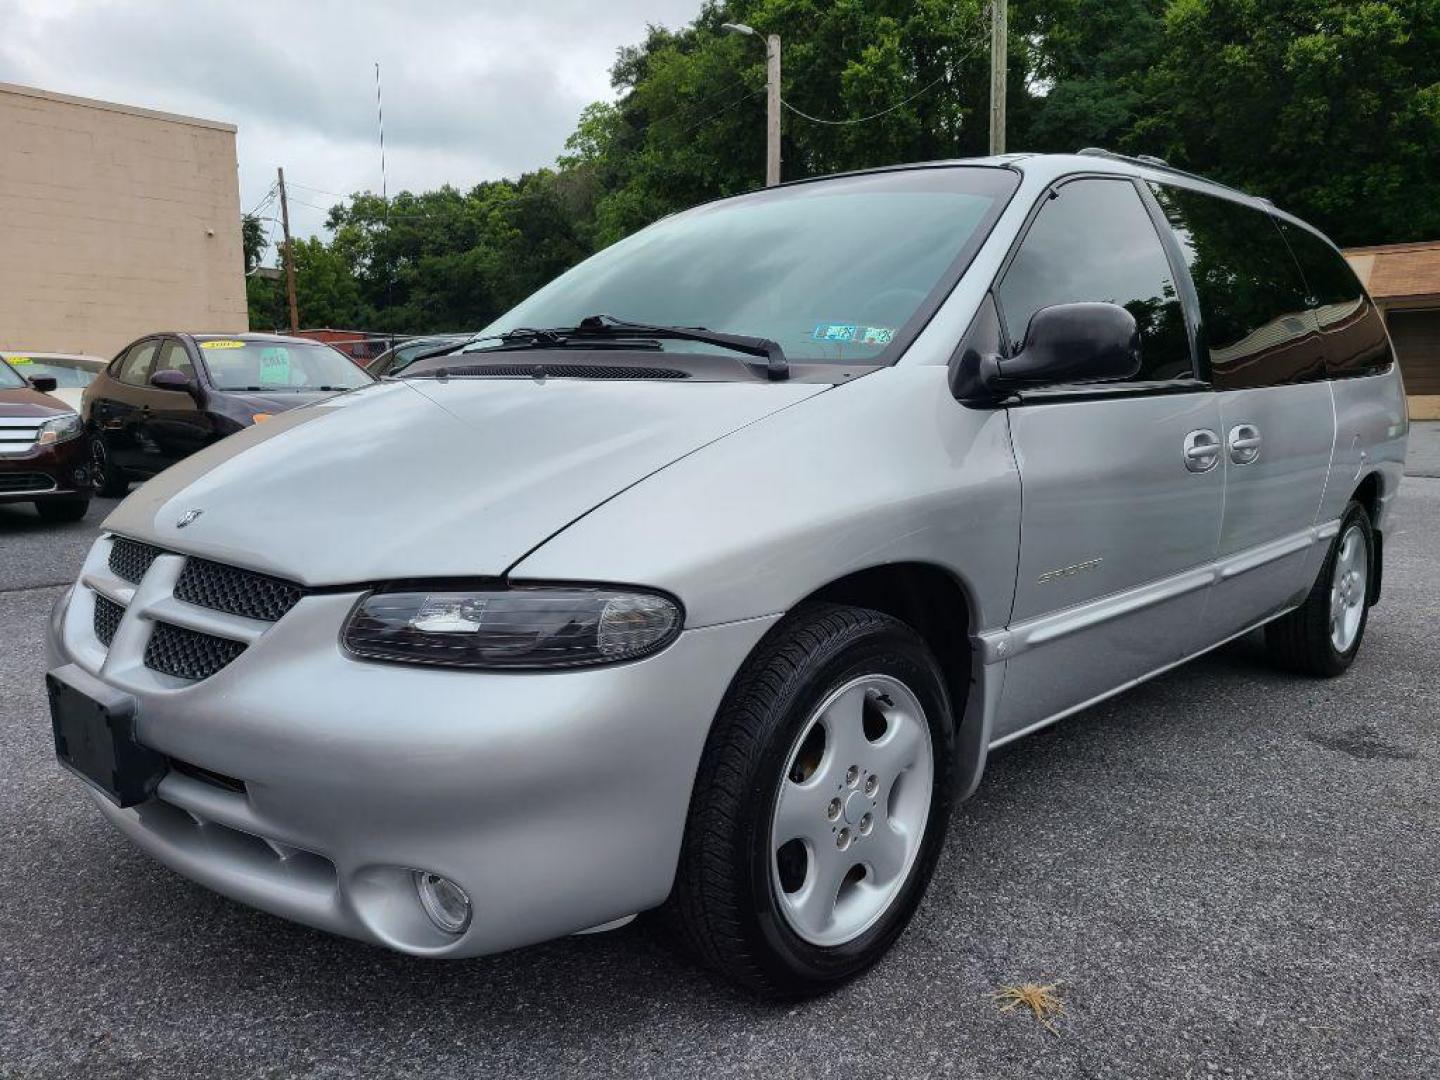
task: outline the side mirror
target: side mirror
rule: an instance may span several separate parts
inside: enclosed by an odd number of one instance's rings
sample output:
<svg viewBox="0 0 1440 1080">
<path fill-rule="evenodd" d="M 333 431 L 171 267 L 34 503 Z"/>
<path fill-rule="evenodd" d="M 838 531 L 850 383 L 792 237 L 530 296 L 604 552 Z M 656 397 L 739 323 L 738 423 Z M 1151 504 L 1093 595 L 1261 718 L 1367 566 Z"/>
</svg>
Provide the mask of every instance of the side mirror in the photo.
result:
<svg viewBox="0 0 1440 1080">
<path fill-rule="evenodd" d="M 35 376 L 28 379 L 32 388 L 40 392 L 52 392 L 56 390 L 58 386 L 58 382 L 55 377 L 47 376 Z"/>
<path fill-rule="evenodd" d="M 1135 318 L 1120 305 L 1100 302 L 1075 302 L 1042 308 L 1031 318 L 1021 351 L 1009 359 L 993 359 L 983 377 L 990 390 L 1007 392 L 1029 387 L 1126 379 L 1134 376 L 1141 368 L 1140 340 Z"/>
<path fill-rule="evenodd" d="M 158 389 L 191 393 L 195 387 L 193 381 L 182 373 L 175 370 L 164 370 L 154 373 L 150 380 L 150 385 Z"/>
</svg>

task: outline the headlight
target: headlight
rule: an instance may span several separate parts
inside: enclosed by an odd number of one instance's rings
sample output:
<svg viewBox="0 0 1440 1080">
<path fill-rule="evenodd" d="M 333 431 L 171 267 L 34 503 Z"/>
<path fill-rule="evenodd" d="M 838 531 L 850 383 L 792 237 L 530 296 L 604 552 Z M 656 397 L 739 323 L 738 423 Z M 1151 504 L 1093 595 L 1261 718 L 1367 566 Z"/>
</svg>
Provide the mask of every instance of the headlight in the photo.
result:
<svg viewBox="0 0 1440 1080">
<path fill-rule="evenodd" d="M 402 591 L 373 593 L 362 599 L 351 614 L 343 635 L 344 644 L 355 656 L 447 666 L 498 669 L 547 669 L 621 662 L 647 656 L 666 646 L 679 632 L 683 618 L 678 603 L 660 594 L 597 587 L 540 586 L 470 591 Z"/>
<path fill-rule="evenodd" d="M 39 429 L 37 445 L 46 446 L 70 440 L 83 434 L 83 424 L 78 414 L 70 413 L 57 416 L 42 423 Z"/>
</svg>

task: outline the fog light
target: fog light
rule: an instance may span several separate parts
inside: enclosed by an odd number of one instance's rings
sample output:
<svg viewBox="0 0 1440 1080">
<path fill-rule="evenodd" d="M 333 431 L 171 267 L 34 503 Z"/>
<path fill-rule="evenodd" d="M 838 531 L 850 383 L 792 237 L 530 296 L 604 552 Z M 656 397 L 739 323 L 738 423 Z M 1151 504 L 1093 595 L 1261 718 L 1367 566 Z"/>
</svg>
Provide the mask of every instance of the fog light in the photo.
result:
<svg viewBox="0 0 1440 1080">
<path fill-rule="evenodd" d="M 418 870 L 412 872 L 418 897 L 427 915 L 437 928 L 448 934 L 460 934 L 469 926 L 472 910 L 468 895 L 459 886 L 445 878 L 435 874 Z"/>
</svg>

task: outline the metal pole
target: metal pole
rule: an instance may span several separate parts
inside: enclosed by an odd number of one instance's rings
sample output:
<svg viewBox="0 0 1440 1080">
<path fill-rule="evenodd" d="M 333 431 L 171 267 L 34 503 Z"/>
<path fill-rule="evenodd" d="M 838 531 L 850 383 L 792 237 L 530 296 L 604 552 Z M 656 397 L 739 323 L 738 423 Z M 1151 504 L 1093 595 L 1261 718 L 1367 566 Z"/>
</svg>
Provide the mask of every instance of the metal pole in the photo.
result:
<svg viewBox="0 0 1440 1080">
<path fill-rule="evenodd" d="M 766 38 L 767 72 L 766 186 L 777 186 L 781 181 L 781 40 L 778 35 L 772 34 Z"/>
<path fill-rule="evenodd" d="M 282 224 L 284 239 L 284 258 L 286 275 L 290 326 L 291 333 L 297 332 L 299 328 L 298 312 L 292 246 L 288 213 L 288 206 L 283 167 L 278 169 L 278 184 L 282 215 Z"/>
<path fill-rule="evenodd" d="M 377 116 L 379 135 L 380 162 L 382 177 L 382 197 L 386 210 L 386 217 L 388 221 L 388 184 L 386 172 L 383 117 L 383 104 L 381 92 L 380 62 L 375 62 L 375 73 L 377 96 Z"/>
<path fill-rule="evenodd" d="M 1007 55 L 1007 0 L 991 0 L 992 9 L 990 130 L 989 151 L 991 155 L 1005 154 L 1006 141 L 1006 77 Z"/>
</svg>

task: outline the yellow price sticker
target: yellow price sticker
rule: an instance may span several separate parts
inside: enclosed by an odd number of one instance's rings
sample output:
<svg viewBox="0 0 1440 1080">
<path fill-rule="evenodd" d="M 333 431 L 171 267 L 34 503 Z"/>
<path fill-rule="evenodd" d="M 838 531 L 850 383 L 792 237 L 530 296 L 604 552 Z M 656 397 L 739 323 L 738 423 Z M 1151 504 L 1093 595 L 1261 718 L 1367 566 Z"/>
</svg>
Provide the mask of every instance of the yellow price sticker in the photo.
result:
<svg viewBox="0 0 1440 1080">
<path fill-rule="evenodd" d="M 29 365 L 33 363 L 32 358 L 25 356 L 11 356 L 6 358 L 11 365 Z"/>
<path fill-rule="evenodd" d="M 235 349 L 244 348 L 246 343 L 239 340 L 221 339 L 204 341 L 199 343 L 202 349 Z"/>
</svg>

